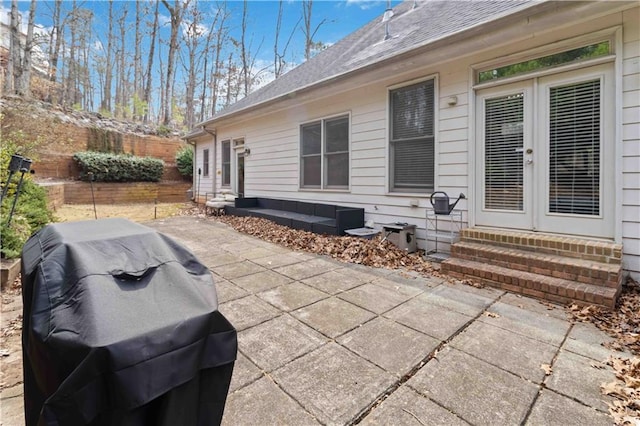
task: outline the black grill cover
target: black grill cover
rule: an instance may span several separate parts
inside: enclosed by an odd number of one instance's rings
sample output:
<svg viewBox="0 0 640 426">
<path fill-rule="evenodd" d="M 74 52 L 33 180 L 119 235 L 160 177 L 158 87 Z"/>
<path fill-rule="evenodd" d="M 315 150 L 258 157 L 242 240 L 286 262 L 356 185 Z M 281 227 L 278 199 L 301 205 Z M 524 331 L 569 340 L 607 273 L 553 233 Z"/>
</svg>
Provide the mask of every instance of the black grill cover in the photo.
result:
<svg viewBox="0 0 640 426">
<path fill-rule="evenodd" d="M 213 425 L 221 421 L 237 350 L 236 329 L 217 311 L 217 298 L 212 275 L 190 252 L 169 238 L 147 227 L 122 219 L 102 220 L 49 225 L 31 236 L 22 252 L 24 390 L 26 425 Z"/>
</svg>

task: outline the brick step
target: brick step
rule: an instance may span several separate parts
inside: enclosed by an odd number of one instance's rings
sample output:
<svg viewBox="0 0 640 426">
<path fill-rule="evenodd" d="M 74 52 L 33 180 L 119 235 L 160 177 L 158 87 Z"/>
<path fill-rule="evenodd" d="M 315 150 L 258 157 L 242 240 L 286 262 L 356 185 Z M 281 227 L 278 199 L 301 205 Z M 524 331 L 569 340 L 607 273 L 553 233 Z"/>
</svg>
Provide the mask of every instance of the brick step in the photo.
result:
<svg viewBox="0 0 640 426">
<path fill-rule="evenodd" d="M 522 271 L 515 270 L 491 264 L 456 258 L 449 258 L 441 263 L 441 270 L 451 276 L 461 279 L 472 279 L 487 285 L 557 303 L 565 303 L 594 304 L 614 309 L 617 296 L 621 287 L 615 288 L 598 286 Z"/>
<path fill-rule="evenodd" d="M 583 239 L 565 236 L 526 232 L 476 228 L 467 228 L 462 230 L 459 241 L 491 245 L 575 258 L 593 261 L 608 264 L 622 264 L 622 245 L 607 241 Z"/>
<path fill-rule="evenodd" d="M 581 283 L 614 288 L 618 288 L 621 282 L 622 274 L 622 266 L 618 264 L 609 264 L 563 256 L 505 247 L 462 241 L 451 245 L 451 253 L 452 257 L 474 261 L 491 263 L 491 264 L 507 268 L 574 281 Z"/>
</svg>

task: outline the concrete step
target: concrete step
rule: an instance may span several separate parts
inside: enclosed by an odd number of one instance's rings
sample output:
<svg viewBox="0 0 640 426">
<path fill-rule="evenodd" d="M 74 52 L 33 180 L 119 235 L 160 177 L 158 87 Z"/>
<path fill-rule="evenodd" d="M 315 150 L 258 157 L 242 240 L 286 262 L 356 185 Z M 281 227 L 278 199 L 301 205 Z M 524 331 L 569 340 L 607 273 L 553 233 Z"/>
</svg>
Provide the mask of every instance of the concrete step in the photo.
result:
<svg viewBox="0 0 640 426">
<path fill-rule="evenodd" d="M 501 246 L 465 241 L 461 241 L 451 246 L 451 256 L 457 258 L 480 262 L 484 262 L 503 267 L 577 282 L 592 285 L 615 288 L 620 287 L 622 276 L 622 264 L 603 263 L 577 258 Z"/>
<path fill-rule="evenodd" d="M 461 279 L 472 279 L 487 285 L 557 303 L 595 304 L 610 308 L 614 308 L 621 287 L 616 288 L 593 285 L 524 271 L 516 270 L 500 266 L 493 263 L 480 262 L 452 257 L 442 262 L 441 270 L 451 276 Z"/>
<path fill-rule="evenodd" d="M 609 241 L 583 239 L 572 237 L 538 233 L 476 228 L 469 228 L 461 230 L 460 241 L 490 245 L 548 254 L 562 256 L 608 264 L 622 264 L 622 246 Z"/>
</svg>

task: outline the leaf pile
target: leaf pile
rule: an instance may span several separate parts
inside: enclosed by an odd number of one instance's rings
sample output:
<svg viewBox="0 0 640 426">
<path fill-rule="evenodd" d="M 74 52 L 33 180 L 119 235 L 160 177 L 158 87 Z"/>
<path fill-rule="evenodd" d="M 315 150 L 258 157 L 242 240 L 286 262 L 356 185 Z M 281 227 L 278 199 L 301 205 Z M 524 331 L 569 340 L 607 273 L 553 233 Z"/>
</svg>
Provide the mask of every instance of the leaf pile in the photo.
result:
<svg viewBox="0 0 640 426">
<path fill-rule="evenodd" d="M 587 306 L 585 307 L 573 304 L 567 308 L 573 319 L 582 322 L 590 322 L 600 329 L 608 334 L 615 339 L 613 342 L 605 343 L 604 346 L 615 350 L 628 350 L 635 355 L 640 355 L 640 285 L 630 278 L 624 286 L 621 294 L 618 300 L 616 310 L 609 310 L 605 308 L 594 306 Z"/>
<path fill-rule="evenodd" d="M 602 393 L 614 397 L 613 403 L 609 403 L 609 412 L 614 418 L 615 425 L 640 425 L 640 358 L 627 359 L 623 358 L 612 357 L 607 361 L 607 365 L 611 366 L 615 372 L 617 381 L 603 384 L 601 388 Z"/>
<path fill-rule="evenodd" d="M 380 268 L 397 269 L 402 268 L 425 275 L 438 275 L 429 262 L 425 260 L 418 254 L 409 254 L 397 247 L 389 241 L 385 241 L 379 236 L 370 240 L 362 238 L 347 236 L 333 236 L 321 235 L 306 231 L 292 229 L 262 218 L 250 217 L 222 216 L 215 219 L 227 224 L 236 230 L 289 248 L 313 253 L 327 255 L 342 261 Z"/>
</svg>

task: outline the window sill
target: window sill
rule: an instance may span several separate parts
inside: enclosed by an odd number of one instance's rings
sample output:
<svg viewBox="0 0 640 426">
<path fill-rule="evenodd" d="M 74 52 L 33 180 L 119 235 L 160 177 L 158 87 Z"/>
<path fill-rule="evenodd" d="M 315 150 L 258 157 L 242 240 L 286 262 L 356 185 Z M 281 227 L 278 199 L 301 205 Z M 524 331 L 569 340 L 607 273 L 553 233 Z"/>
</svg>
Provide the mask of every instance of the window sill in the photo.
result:
<svg viewBox="0 0 640 426">
<path fill-rule="evenodd" d="M 331 189 L 311 188 L 298 188 L 298 192 L 305 192 L 326 193 L 351 193 L 350 189 Z"/>
</svg>

